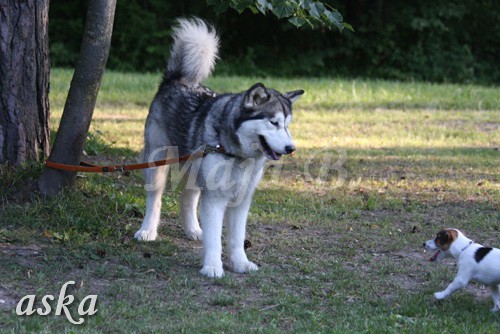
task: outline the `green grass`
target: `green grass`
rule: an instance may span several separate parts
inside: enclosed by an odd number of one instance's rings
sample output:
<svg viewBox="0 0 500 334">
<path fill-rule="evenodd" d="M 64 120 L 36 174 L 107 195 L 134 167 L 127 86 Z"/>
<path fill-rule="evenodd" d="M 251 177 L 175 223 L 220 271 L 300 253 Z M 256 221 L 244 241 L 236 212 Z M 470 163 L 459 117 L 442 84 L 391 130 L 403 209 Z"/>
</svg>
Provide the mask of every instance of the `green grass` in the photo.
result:
<svg viewBox="0 0 500 334">
<path fill-rule="evenodd" d="M 440 227 L 451 226 L 465 230 L 472 239 L 497 247 L 500 234 L 499 148 L 500 144 L 499 117 L 500 89 L 477 86 L 328 79 L 277 80 L 270 78 L 215 77 L 207 85 L 218 91 L 240 91 L 259 81 L 279 90 L 306 89 L 306 94 L 297 104 L 291 129 L 299 150 L 296 154 L 270 166 L 256 193 L 248 222 L 249 257 L 262 267 L 255 274 L 241 275 L 226 271 L 226 277 L 214 281 L 199 275 L 202 244 L 185 239 L 179 222 L 177 195 L 171 190 L 164 197 L 159 241 L 138 244 L 132 238 L 144 215 L 145 200 L 140 173 L 108 175 L 81 175 L 75 187 L 52 199 L 40 199 L 33 195 L 27 203 L 15 198 L 13 189 L 20 186 L 25 178 L 38 176 L 41 167 L 34 163 L 16 171 L 0 167 L 0 300 L 0 332 L 13 332 L 163 332 L 211 333 L 218 332 L 430 333 L 500 333 L 500 314 L 489 313 L 492 303 L 488 290 L 475 282 L 440 303 L 431 294 L 444 288 L 453 279 L 456 269 L 454 260 L 437 265 L 428 262 L 429 255 L 421 247 L 423 241 L 432 237 Z M 127 74 L 106 72 L 86 147 L 87 160 L 95 162 L 134 162 L 141 148 L 145 116 L 160 79 L 160 74 Z M 78 283 L 71 291 L 79 301 L 89 294 L 98 294 L 98 312 L 79 326 L 72 325 L 61 315 L 18 317 L 13 310 L 17 301 L 26 294 L 56 294 L 68 279 Z M 52 71 L 51 89 L 52 129 L 57 129 L 72 72 L 58 69 Z M 321 170 L 321 150 L 346 151 L 346 181 L 337 187 L 338 170 Z M 273 172 L 281 169 L 279 179 Z"/>
</svg>

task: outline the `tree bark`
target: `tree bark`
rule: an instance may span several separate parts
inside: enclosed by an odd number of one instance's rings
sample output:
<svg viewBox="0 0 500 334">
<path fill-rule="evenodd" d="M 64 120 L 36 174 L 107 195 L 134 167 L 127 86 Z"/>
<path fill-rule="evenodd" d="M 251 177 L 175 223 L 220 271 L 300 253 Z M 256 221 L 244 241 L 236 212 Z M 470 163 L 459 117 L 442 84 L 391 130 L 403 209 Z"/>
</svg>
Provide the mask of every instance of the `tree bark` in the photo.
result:
<svg viewBox="0 0 500 334">
<path fill-rule="evenodd" d="M 83 147 L 91 121 L 102 77 L 109 53 L 116 4 L 116 0 L 90 0 L 88 7 L 83 39 L 77 64 L 73 76 L 61 121 L 49 160 L 60 163 L 69 164 L 79 164 L 83 151 Z M 37 183 L 39 191 L 44 195 L 52 195 L 57 193 L 63 188 L 74 184 L 76 177 L 76 172 L 71 172 L 53 169 L 45 167 Z"/>
<path fill-rule="evenodd" d="M 49 0 L 29 0 L 25 1 L 11 0 L 0 0 L 0 164 L 8 163 L 14 165 L 19 165 L 28 160 L 43 160 L 49 155 L 49 102 L 48 98 L 50 69 L 48 39 L 48 18 Z"/>
</svg>

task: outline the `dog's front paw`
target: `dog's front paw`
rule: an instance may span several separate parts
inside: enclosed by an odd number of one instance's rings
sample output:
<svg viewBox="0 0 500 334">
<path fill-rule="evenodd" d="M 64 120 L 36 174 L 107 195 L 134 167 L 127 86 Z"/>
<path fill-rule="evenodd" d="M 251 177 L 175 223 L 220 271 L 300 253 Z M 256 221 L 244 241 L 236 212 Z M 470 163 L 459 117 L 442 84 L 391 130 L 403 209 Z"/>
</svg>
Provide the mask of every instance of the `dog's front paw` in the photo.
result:
<svg viewBox="0 0 500 334">
<path fill-rule="evenodd" d="M 443 299 L 447 296 L 446 293 L 442 292 L 436 292 L 435 294 L 434 292 L 434 297 L 439 300 Z"/>
<path fill-rule="evenodd" d="M 199 228 L 194 228 L 187 230 L 185 230 L 185 234 L 187 238 L 194 240 L 202 240 L 202 229 L 198 227 Z"/>
<path fill-rule="evenodd" d="M 259 269 L 257 265 L 256 264 L 252 262 L 247 260 L 248 261 L 234 262 L 232 264 L 232 270 L 237 273 L 246 273 L 254 271 L 256 271 Z"/>
<path fill-rule="evenodd" d="M 204 266 L 200 271 L 201 274 L 210 278 L 219 278 L 224 276 L 224 272 L 222 266 Z"/>
<path fill-rule="evenodd" d="M 155 231 L 143 230 L 139 230 L 134 234 L 134 238 L 139 241 L 152 241 L 156 240 L 157 236 L 157 232 Z"/>
</svg>

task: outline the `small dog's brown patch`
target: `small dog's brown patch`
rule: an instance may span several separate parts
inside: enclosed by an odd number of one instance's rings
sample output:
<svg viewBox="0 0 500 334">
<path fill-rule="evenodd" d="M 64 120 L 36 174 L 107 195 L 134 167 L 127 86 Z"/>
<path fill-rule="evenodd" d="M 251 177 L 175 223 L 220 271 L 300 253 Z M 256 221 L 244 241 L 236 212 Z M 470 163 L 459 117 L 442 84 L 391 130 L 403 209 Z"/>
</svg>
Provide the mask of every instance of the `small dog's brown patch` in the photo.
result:
<svg viewBox="0 0 500 334">
<path fill-rule="evenodd" d="M 451 243 L 457 239 L 458 235 L 457 231 L 453 229 L 443 229 L 437 233 L 437 235 L 434 241 L 437 246 L 444 251 L 447 251 L 451 245 Z"/>
</svg>

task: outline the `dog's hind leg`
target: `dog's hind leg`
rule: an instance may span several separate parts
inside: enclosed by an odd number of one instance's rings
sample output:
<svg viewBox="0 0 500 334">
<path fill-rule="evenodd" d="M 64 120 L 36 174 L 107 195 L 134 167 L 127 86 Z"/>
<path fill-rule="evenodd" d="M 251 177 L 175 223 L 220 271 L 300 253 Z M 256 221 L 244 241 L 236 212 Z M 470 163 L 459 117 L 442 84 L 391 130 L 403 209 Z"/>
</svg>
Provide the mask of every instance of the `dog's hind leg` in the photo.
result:
<svg viewBox="0 0 500 334">
<path fill-rule="evenodd" d="M 134 234 L 134 238 L 141 241 L 148 241 L 157 239 L 157 230 L 160 218 L 162 199 L 162 195 L 166 184 L 166 180 L 169 169 L 167 165 L 153 168 L 148 168 L 143 170 L 144 182 L 144 188 L 146 191 L 146 210 L 145 217 L 140 229 Z M 153 116 L 150 120 L 149 115 L 146 124 L 144 143 L 144 148 L 141 159 L 144 162 L 151 162 L 157 160 L 161 160 L 177 153 L 169 149 L 169 141 L 164 128 Z M 157 103 L 153 102 L 150 113 L 160 113 L 161 109 Z"/>
<path fill-rule="evenodd" d="M 156 168 L 148 169 L 144 170 L 145 188 L 147 193 L 146 204 L 146 214 L 140 229 L 134 235 L 135 239 L 143 241 L 148 241 L 155 240 L 157 236 L 157 230 L 160 218 L 162 200 L 162 196 L 166 182 L 166 177 L 168 173 L 168 166 L 161 166 Z"/>
<path fill-rule="evenodd" d="M 181 218 L 183 222 L 183 228 L 185 233 L 188 238 L 196 240 L 202 240 L 202 230 L 200 227 L 197 216 L 197 207 L 198 201 L 201 191 L 196 189 L 189 189 L 185 188 L 181 194 L 180 200 L 181 214 Z"/>
<path fill-rule="evenodd" d="M 491 286 L 492 290 L 492 296 L 494 304 L 494 306 L 492 310 L 490 311 L 495 312 L 496 312 L 500 311 L 500 285 L 496 284 L 495 284 Z"/>
</svg>

